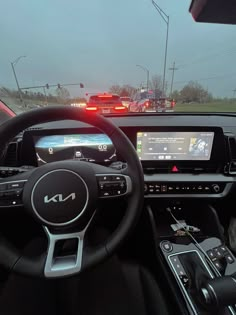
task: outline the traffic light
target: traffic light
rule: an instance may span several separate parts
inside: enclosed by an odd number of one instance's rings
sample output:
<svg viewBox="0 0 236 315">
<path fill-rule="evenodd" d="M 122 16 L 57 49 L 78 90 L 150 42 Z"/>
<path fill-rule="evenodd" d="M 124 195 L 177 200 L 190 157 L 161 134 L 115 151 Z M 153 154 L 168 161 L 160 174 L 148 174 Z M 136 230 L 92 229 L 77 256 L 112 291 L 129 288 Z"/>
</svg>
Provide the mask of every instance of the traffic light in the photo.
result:
<svg viewBox="0 0 236 315">
<path fill-rule="evenodd" d="M 58 83 L 57 85 L 60 90 L 61 86 L 60 83 L 59 85 Z"/>
<path fill-rule="evenodd" d="M 48 90 L 49 88 L 49 84 L 47 82 L 46 87 Z"/>
<path fill-rule="evenodd" d="M 82 83 L 80 83 L 80 88 L 84 88 L 84 84 Z"/>
</svg>

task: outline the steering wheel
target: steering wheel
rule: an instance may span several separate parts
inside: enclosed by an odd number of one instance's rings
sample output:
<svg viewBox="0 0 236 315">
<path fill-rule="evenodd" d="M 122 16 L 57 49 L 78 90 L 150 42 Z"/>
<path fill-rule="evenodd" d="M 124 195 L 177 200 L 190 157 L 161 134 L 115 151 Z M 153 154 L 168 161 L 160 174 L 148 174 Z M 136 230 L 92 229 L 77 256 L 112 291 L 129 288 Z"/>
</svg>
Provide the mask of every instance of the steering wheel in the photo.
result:
<svg viewBox="0 0 236 315">
<path fill-rule="evenodd" d="M 109 120 L 102 116 L 92 113 L 88 113 L 82 109 L 60 106 L 50 107 L 32 110 L 21 114 L 4 123 L 0 128 L 0 152 L 2 152 L 11 139 L 19 133 L 32 125 L 61 120 L 77 120 L 92 125 L 108 135 L 124 160 L 128 163 L 124 170 L 119 170 L 87 162 L 70 160 L 53 162 L 7 178 L 0 179 L 0 207 L 7 207 L 9 212 L 13 208 L 18 207 L 20 211 L 27 211 L 43 228 L 47 236 L 48 242 L 47 250 L 38 257 L 28 257 L 4 238 L 0 237 L 0 264 L 8 269 L 24 275 L 51 278 L 57 278 L 75 275 L 84 270 L 99 263 L 112 255 L 135 225 L 141 213 L 144 193 L 144 183 L 142 167 L 133 145 L 123 132 Z M 86 243 L 86 233 L 100 202 L 104 199 L 120 199 L 125 197 L 127 206 L 124 216 L 113 233 L 105 242 L 93 248 Z M 60 254 L 58 248 L 64 241 L 73 241 L 73 252 Z M 3 198 L 4 194 L 8 196 L 7 200 Z"/>
</svg>

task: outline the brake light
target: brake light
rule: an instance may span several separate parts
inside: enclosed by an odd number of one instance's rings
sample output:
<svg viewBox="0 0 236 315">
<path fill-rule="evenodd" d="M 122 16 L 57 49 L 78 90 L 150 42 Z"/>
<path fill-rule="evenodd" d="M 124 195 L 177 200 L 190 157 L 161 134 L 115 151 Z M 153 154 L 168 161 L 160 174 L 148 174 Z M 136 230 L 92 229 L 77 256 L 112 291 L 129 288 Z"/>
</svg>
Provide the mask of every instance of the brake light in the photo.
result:
<svg viewBox="0 0 236 315">
<path fill-rule="evenodd" d="M 146 101 L 144 105 L 147 107 L 149 107 L 150 103 L 149 101 Z"/>
<path fill-rule="evenodd" d="M 173 101 L 171 103 L 171 107 L 174 107 L 176 103 L 177 102 Z"/>
<path fill-rule="evenodd" d="M 125 111 L 128 109 L 124 106 L 118 105 L 120 106 L 115 106 L 114 109 L 118 111 Z"/>
<path fill-rule="evenodd" d="M 110 95 L 98 95 L 99 98 L 112 98 L 114 96 Z"/>
<path fill-rule="evenodd" d="M 92 107 L 86 107 L 86 111 L 90 111 L 91 113 L 93 111 L 94 112 L 98 110 L 99 109 L 95 106 L 90 106 Z"/>
</svg>

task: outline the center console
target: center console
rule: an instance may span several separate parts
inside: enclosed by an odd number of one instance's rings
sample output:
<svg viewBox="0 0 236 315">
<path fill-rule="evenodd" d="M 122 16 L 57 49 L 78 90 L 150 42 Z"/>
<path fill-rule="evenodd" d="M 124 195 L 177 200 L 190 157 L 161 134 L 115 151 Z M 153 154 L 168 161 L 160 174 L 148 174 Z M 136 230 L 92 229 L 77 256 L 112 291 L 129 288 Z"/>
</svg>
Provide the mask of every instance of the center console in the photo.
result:
<svg viewBox="0 0 236 315">
<path fill-rule="evenodd" d="M 221 227 L 219 223 L 217 215 L 213 207 L 204 204 L 192 206 L 190 210 L 188 203 L 184 206 L 160 207 L 156 208 L 155 203 L 151 202 L 146 205 L 154 216 L 158 251 L 160 255 L 160 259 L 164 259 L 167 272 L 172 274 L 172 282 L 176 284 L 185 302 L 185 306 L 188 310 L 188 314 L 198 314 L 202 315 L 213 314 L 223 315 L 230 314 L 236 314 L 236 260 L 234 254 L 225 243 Z M 199 207 L 201 207 L 201 212 L 199 212 Z M 199 213 L 202 213 L 200 218 Z"/>
</svg>

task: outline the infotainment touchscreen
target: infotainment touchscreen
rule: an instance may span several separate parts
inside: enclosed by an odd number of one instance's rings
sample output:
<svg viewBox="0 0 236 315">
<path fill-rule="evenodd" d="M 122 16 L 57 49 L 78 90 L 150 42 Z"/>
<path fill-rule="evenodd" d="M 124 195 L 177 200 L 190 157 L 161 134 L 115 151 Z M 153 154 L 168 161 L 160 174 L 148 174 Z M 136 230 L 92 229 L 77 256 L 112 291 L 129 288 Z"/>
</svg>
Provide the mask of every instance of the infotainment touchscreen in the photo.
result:
<svg viewBox="0 0 236 315">
<path fill-rule="evenodd" d="M 214 132 L 137 132 L 137 142 L 136 146 L 138 155 L 141 160 L 146 161 L 159 160 L 163 161 L 170 160 L 189 160 L 187 161 L 196 160 L 210 160 L 214 136 Z"/>
<path fill-rule="evenodd" d="M 111 140 L 107 135 L 103 134 L 68 134 L 64 135 L 57 135 L 37 136 L 33 136 L 34 144 L 37 157 L 38 165 L 40 165 L 56 161 L 67 160 L 67 159 L 82 160 L 93 162 L 111 162 L 116 160 L 116 153 L 115 149 Z"/>
</svg>

